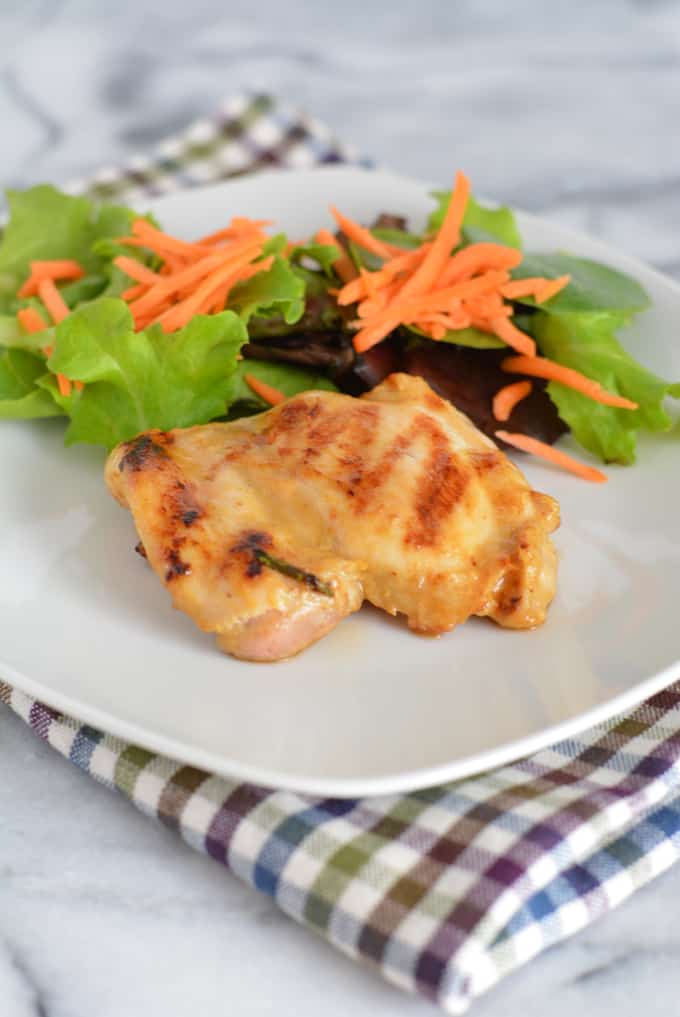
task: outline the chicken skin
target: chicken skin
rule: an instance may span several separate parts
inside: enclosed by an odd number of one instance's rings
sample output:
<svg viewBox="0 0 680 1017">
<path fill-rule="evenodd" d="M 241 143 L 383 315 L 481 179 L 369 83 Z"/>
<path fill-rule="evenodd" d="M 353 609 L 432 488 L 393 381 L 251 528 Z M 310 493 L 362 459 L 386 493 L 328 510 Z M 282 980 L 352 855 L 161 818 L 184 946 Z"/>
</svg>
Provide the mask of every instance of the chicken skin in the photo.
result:
<svg viewBox="0 0 680 1017">
<path fill-rule="evenodd" d="M 503 626 L 521 629 L 541 625 L 556 587 L 556 554 L 549 535 L 559 524 L 559 507 L 551 497 L 532 491 L 518 468 L 460 412 L 436 395 L 422 379 L 396 373 L 359 399 L 328 391 L 307 391 L 255 417 L 167 432 L 152 430 L 116 447 L 109 457 L 105 474 L 112 494 L 131 511 L 148 561 L 169 590 L 175 607 L 186 612 L 203 631 L 215 633 L 221 649 L 243 659 L 269 661 L 291 656 L 329 632 L 345 616 L 357 610 L 365 599 L 393 615 L 404 614 L 410 627 L 420 633 L 439 635 L 475 615 L 487 616 Z"/>
</svg>

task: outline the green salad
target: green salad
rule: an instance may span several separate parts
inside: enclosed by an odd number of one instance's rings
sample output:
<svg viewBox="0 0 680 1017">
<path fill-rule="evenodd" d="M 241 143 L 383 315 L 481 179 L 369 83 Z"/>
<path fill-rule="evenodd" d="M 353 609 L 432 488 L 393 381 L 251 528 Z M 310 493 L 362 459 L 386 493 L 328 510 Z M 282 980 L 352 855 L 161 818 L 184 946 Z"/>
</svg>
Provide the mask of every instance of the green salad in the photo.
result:
<svg viewBox="0 0 680 1017">
<path fill-rule="evenodd" d="M 0 418 L 67 417 L 66 444 L 88 442 L 109 448 L 147 429 L 185 427 L 255 412 L 267 406 L 266 386 L 286 396 L 318 387 L 359 393 L 392 369 L 409 370 L 422 363 L 434 365 L 428 377 L 445 392 L 457 365 L 473 365 L 479 391 L 470 393 L 471 416 L 487 431 L 493 431 L 490 388 L 524 379 L 534 395 L 511 411 L 509 429 L 552 442 L 567 428 L 584 448 L 604 462 L 633 463 L 638 431 L 665 431 L 671 426 L 666 397 L 680 398 L 680 386 L 656 376 L 628 355 L 616 335 L 650 304 L 636 280 L 601 263 L 563 253 L 524 253 L 512 210 L 486 207 L 467 196 L 455 231 L 452 192 L 436 192 L 434 209 L 422 235 L 414 232 L 396 215 L 382 215 L 370 229 L 339 216 L 340 231 L 294 242 L 244 218 L 198 242 L 169 237 L 149 215 L 40 187 L 8 193 L 10 215 L 0 246 Z M 583 377 L 611 399 L 609 404 L 572 385 L 564 368 Z M 548 435 L 541 421 L 549 417 L 557 422 Z"/>
</svg>

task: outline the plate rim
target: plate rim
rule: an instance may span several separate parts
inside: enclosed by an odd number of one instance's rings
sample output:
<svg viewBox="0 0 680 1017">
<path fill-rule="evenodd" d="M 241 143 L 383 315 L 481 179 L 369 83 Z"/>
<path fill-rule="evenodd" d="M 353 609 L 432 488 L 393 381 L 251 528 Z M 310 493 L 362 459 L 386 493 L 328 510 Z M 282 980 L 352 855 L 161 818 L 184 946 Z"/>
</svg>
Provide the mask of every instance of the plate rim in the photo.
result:
<svg viewBox="0 0 680 1017">
<path fill-rule="evenodd" d="M 680 678 L 680 656 L 665 668 L 643 678 L 631 687 L 577 715 L 528 735 L 449 763 L 387 776 L 359 778 L 316 778 L 275 771 L 245 763 L 156 732 L 135 722 L 126 720 L 76 697 L 56 691 L 2 661 L 0 650 L 0 680 L 55 710 L 124 740 L 230 780 L 299 793 L 344 798 L 370 797 L 409 792 L 465 779 L 516 761 L 628 711 Z M 327 175 L 388 178 L 393 184 L 417 187 L 422 191 L 434 189 L 436 185 L 413 177 L 378 168 L 334 164 L 300 169 L 265 169 L 253 174 L 156 196 L 137 196 L 130 204 L 154 211 L 164 206 L 185 201 L 192 195 L 237 189 L 284 175 L 293 178 Z M 571 238 L 576 245 L 585 243 L 606 261 L 615 252 L 618 264 L 640 277 L 654 280 L 680 298 L 680 283 L 637 258 L 585 233 L 513 206 L 513 210 L 523 221 L 545 228 L 557 227 L 563 237 Z M 490 204 L 498 204 L 491 199 L 482 198 Z"/>
<path fill-rule="evenodd" d="M 318 779 L 285 774 L 242 763 L 153 732 L 132 722 L 123 720 L 97 707 L 93 707 L 67 695 L 53 691 L 15 669 L 0 664 L 3 672 L 1 680 L 81 724 L 89 725 L 141 748 L 145 748 L 178 762 L 188 764 L 228 780 L 247 783 L 273 790 L 345 799 L 365 798 L 412 792 L 464 780 L 520 760 L 629 711 L 680 679 L 680 658 L 672 664 L 627 690 L 584 713 L 525 737 L 448 764 L 386 777 Z"/>
</svg>

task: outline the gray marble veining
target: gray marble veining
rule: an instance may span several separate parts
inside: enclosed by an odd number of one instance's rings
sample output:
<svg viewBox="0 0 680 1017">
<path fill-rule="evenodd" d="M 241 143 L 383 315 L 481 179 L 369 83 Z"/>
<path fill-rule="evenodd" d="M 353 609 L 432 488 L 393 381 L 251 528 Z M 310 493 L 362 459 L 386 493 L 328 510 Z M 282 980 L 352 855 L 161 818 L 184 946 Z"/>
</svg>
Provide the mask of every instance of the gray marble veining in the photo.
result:
<svg viewBox="0 0 680 1017">
<path fill-rule="evenodd" d="M 566 5 L 527 0 L 407 0 L 375 1 L 294 0 L 159 2 L 124 0 L 114 5 L 90 0 L 0 0 L 0 183 L 17 187 L 43 180 L 62 182 L 149 148 L 236 90 L 270 90 L 332 124 L 340 135 L 388 167 L 443 183 L 458 165 L 469 171 L 479 192 L 588 230 L 672 273 L 680 274 L 680 5 L 674 0 L 575 0 Z M 3 708 L 0 712 L 0 1017 L 183 1017 L 195 1014 L 388 1017 L 433 1012 L 428 1005 L 401 995 L 285 919 L 267 899 L 247 889 L 62 761 Z M 680 892 L 680 869 L 664 876 L 614 913 L 509 979 L 473 1008 L 474 1017 L 570 1017 L 577 1011 L 597 1017 L 680 1013 L 680 928 L 675 918 Z"/>
</svg>

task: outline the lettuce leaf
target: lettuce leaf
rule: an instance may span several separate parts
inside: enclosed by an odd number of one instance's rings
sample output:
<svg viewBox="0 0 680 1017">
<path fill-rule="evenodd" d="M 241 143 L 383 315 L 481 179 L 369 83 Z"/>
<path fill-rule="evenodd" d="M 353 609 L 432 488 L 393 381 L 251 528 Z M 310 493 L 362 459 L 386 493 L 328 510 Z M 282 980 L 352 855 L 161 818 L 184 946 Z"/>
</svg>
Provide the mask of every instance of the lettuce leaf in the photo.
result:
<svg viewBox="0 0 680 1017">
<path fill-rule="evenodd" d="M 326 278 L 334 280 L 337 278 L 333 270 L 333 264 L 341 256 L 338 247 L 312 242 L 295 246 L 290 253 L 289 260 L 294 265 L 304 264 L 307 259 L 318 265 Z"/>
<path fill-rule="evenodd" d="M 374 227 L 371 231 L 374 236 L 383 242 L 404 248 L 404 250 L 413 250 L 420 246 L 423 240 L 422 236 L 406 230 L 392 228 L 378 227 Z"/>
<path fill-rule="evenodd" d="M 639 409 L 632 411 L 604 406 L 559 383 L 550 382 L 547 390 L 561 417 L 568 425 L 579 443 L 606 462 L 634 463 L 637 432 L 641 429 L 657 432 L 669 430 L 673 422 L 663 405 L 667 395 L 680 399 L 680 386 L 663 380 L 637 363 L 623 348 L 614 333 L 626 320 L 626 314 L 621 312 L 557 313 L 538 311 L 531 318 L 531 329 L 542 353 L 549 358 L 578 371 L 599 382 L 608 390 L 622 395 L 638 403 Z"/>
<path fill-rule="evenodd" d="M 28 275 L 32 260 L 76 259 L 93 278 L 88 281 L 88 299 L 97 294 L 94 277 L 100 282 L 100 289 L 106 284 L 108 257 L 97 254 L 93 247 L 104 238 L 113 238 L 128 233 L 136 214 L 126 207 L 111 205 L 96 206 L 87 198 L 69 196 L 48 185 L 40 185 L 24 191 L 8 191 L 7 195 L 10 217 L 0 245 L 0 313 L 15 311 L 19 303 L 16 298 L 17 290 Z M 79 289 L 82 294 L 84 289 L 82 280 Z"/>
<path fill-rule="evenodd" d="M 423 242 L 423 237 L 406 231 L 382 228 L 374 228 L 370 231 L 375 237 L 388 243 L 403 247 L 405 251 L 417 248 Z M 377 271 L 383 266 L 384 259 L 366 250 L 350 240 L 344 240 L 351 259 L 357 268 L 364 268 L 370 271 Z"/>
<path fill-rule="evenodd" d="M 525 254 L 521 263 L 512 273 L 514 280 L 538 276 L 551 279 L 567 274 L 572 277 L 568 285 L 541 307 L 551 313 L 576 312 L 614 312 L 625 317 L 630 316 L 649 307 L 650 301 L 644 289 L 634 278 L 603 263 L 562 253 L 549 254 Z M 517 302 L 536 306 L 532 298 L 522 298 Z"/>
<path fill-rule="evenodd" d="M 22 350 L 5 350 L 0 355 L 0 419 L 24 419 L 46 417 L 61 415 L 63 411 L 48 392 L 37 386 L 38 380 L 46 374 L 44 358 Z"/>
<path fill-rule="evenodd" d="M 305 309 L 305 282 L 293 269 L 287 259 L 276 256 L 270 270 L 260 273 L 234 287 L 229 298 L 229 306 L 246 322 L 254 315 L 264 317 L 280 315 L 286 324 L 295 324 L 302 316 Z"/>
<path fill-rule="evenodd" d="M 491 241 L 519 249 L 522 245 L 520 235 L 513 211 L 506 206 L 490 207 L 478 203 L 474 197 L 470 195 L 465 212 L 461 233 L 465 244 Z M 435 232 L 440 228 L 449 206 L 451 191 L 436 191 L 431 195 L 437 200 L 437 206 L 428 219 L 427 232 Z"/>
<path fill-rule="evenodd" d="M 53 375 L 38 382 L 71 418 L 65 440 L 67 445 L 82 441 L 111 447 L 151 427 L 166 429 L 201 424 L 224 414 L 233 396 L 233 380 L 240 348 L 247 339 L 246 326 L 232 310 L 211 316 L 197 316 L 184 328 L 167 336 L 158 326 L 135 333 L 132 318 L 125 303 L 117 299 L 101 298 L 76 310 L 55 329 L 55 350 L 47 363 L 50 371 L 85 383 L 83 392 L 73 391 L 69 397 L 60 396 Z"/>
<path fill-rule="evenodd" d="M 26 338 L 31 340 L 31 336 L 25 336 L 17 321 L 16 315 L 12 314 L 0 314 L 0 346 L 23 346 L 22 339 Z M 28 346 L 29 349 L 38 348 L 34 341 L 29 341 Z"/>
</svg>

